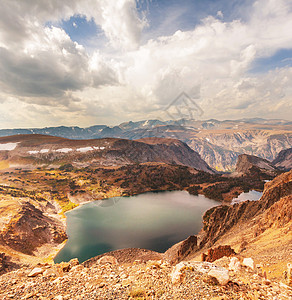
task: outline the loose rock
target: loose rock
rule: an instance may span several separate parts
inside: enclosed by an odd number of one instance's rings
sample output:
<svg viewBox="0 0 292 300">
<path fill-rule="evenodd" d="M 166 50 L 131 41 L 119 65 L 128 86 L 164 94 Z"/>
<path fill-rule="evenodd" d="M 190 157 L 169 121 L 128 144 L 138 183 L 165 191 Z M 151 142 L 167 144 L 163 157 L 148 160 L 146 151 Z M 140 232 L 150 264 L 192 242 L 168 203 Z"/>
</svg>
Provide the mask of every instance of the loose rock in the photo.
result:
<svg viewBox="0 0 292 300">
<path fill-rule="evenodd" d="M 43 273 L 43 269 L 41 268 L 34 268 L 28 275 L 28 277 L 34 277 L 38 275 Z"/>
<path fill-rule="evenodd" d="M 253 271 L 255 267 L 254 260 L 251 258 L 244 258 L 242 265 L 250 268 L 251 268 Z"/>
<path fill-rule="evenodd" d="M 105 264 L 118 265 L 118 262 L 116 258 L 112 256 L 104 256 L 100 258 L 97 262 L 99 264 Z"/>
<path fill-rule="evenodd" d="M 220 285 L 226 285 L 228 283 L 229 279 L 229 273 L 227 269 L 223 268 L 215 268 L 217 269 L 213 269 L 208 272 L 208 275 L 212 277 L 216 278 Z"/>
<path fill-rule="evenodd" d="M 229 264 L 229 270 L 231 270 L 235 272 L 239 272 L 241 268 L 241 265 L 239 259 L 236 257 L 232 257 Z"/>
</svg>

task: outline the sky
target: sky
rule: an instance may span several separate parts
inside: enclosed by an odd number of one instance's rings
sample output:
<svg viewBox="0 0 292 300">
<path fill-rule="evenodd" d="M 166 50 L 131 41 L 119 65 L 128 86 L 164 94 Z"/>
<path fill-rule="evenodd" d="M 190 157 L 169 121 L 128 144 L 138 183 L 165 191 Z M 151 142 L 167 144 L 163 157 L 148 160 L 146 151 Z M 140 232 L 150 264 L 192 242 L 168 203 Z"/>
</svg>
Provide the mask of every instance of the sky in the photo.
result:
<svg viewBox="0 0 292 300">
<path fill-rule="evenodd" d="M 97 124 L 115 125 L 125 121 L 135 121 L 149 119 L 169 119 L 181 103 L 174 101 L 183 92 L 199 110 L 193 111 L 193 119 L 237 119 L 249 117 L 274 118 L 291 120 L 292 110 L 292 0 L 97 0 L 2 0 L 0 10 L 0 128 L 22 128 L 66 125 L 85 127 Z M 184 109 L 194 109 L 186 103 Z"/>
</svg>

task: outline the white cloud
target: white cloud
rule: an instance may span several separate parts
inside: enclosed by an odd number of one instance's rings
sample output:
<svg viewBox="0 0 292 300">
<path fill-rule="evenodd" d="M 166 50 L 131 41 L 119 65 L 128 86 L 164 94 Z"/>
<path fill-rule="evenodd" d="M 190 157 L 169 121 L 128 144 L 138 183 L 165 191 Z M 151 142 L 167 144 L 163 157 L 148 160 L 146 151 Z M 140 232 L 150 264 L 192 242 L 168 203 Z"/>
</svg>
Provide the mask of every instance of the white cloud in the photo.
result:
<svg viewBox="0 0 292 300">
<path fill-rule="evenodd" d="M 292 70 L 288 67 L 273 70 L 265 74 L 251 74 L 249 70 L 254 60 L 260 57 L 273 55 L 279 49 L 291 47 L 292 43 L 292 16 L 291 1 L 280 0 L 256 1 L 246 21 L 234 20 L 226 23 L 218 12 L 218 18 L 208 17 L 192 30 L 176 32 L 172 35 L 152 39 L 143 44 L 139 44 L 141 32 L 148 22 L 138 15 L 134 0 L 66 1 L 41 0 L 27 1 L 4 0 L 0 22 L 0 127 L 19 127 L 55 125 L 77 125 L 86 126 L 97 123 L 115 124 L 128 119 L 136 120 L 163 116 L 163 110 L 181 91 L 185 91 L 195 98 L 204 111 L 203 118 L 232 118 L 253 116 L 290 118 L 292 91 Z M 89 54 L 85 47 L 72 41 L 63 29 L 57 28 L 58 22 L 77 14 L 85 15 L 88 20 L 92 18 L 104 31 L 111 46 L 99 48 Z M 52 22 L 53 26 L 46 26 L 47 22 Z"/>
<path fill-rule="evenodd" d="M 221 20 L 224 16 L 222 12 L 223 11 L 218 11 L 217 13 L 217 17 L 221 18 Z"/>
<path fill-rule="evenodd" d="M 65 0 L 61 1 L 51 0 L 34 0 L 28 1 L 8 0 L 4 0 L 1 4 L 0 33 L 0 40 L 5 40 L 14 43 L 20 42 L 35 34 L 35 29 L 44 25 L 48 22 L 57 22 L 75 15 L 83 15 L 88 19 L 92 19 L 102 28 L 112 44 L 118 47 L 123 47 L 127 49 L 133 49 L 138 46 L 142 29 L 147 23 L 144 19 L 139 17 L 136 8 L 136 4 L 135 0 Z"/>
</svg>

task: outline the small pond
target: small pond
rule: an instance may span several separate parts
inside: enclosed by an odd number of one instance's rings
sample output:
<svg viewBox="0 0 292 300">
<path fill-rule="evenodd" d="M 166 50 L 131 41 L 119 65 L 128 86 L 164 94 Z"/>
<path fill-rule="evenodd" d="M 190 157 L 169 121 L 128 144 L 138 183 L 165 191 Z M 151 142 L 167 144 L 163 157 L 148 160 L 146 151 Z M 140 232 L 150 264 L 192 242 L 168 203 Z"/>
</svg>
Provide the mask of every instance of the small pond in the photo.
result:
<svg viewBox="0 0 292 300">
<path fill-rule="evenodd" d="M 254 191 L 256 190 L 252 190 L 250 191 L 245 193 L 241 193 L 238 197 L 233 199 L 231 203 L 232 204 L 238 203 L 241 202 L 248 200 L 252 201 L 256 201 L 260 199 L 263 193 L 262 192 Z"/>
</svg>

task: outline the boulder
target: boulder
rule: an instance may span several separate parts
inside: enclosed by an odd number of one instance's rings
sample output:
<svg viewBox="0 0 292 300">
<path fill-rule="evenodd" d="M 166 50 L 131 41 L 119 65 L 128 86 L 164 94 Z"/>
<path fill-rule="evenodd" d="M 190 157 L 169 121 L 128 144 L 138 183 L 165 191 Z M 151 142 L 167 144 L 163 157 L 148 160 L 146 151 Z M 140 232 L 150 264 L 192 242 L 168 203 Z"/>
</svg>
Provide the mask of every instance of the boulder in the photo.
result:
<svg viewBox="0 0 292 300">
<path fill-rule="evenodd" d="M 48 269 L 47 269 L 43 272 L 43 276 L 48 277 L 53 277 L 57 276 L 57 275 L 54 269 L 52 268 Z"/>
<path fill-rule="evenodd" d="M 101 257 L 97 262 L 97 263 L 102 265 L 105 264 L 118 265 L 118 262 L 116 258 L 115 257 L 106 255 L 106 256 Z"/>
<path fill-rule="evenodd" d="M 254 261 L 252 258 L 244 258 L 242 265 L 247 267 L 253 270 L 254 270 L 255 266 Z"/>
<path fill-rule="evenodd" d="M 236 257 L 232 257 L 229 264 L 229 270 L 231 270 L 235 272 L 239 272 L 241 268 L 241 265 L 239 259 Z"/>
<path fill-rule="evenodd" d="M 169 261 L 172 264 L 176 264 L 183 260 L 184 259 L 190 254 L 196 250 L 198 249 L 197 240 L 197 236 L 189 236 L 188 238 L 174 245 L 166 251 L 164 255 L 165 259 Z"/>
<path fill-rule="evenodd" d="M 173 284 L 178 284 L 182 282 L 185 276 L 185 273 L 182 272 L 187 269 L 193 270 L 194 269 L 189 263 L 185 262 L 181 262 L 175 266 L 172 271 L 171 276 L 171 280 Z"/>
<path fill-rule="evenodd" d="M 41 268 L 37 268 L 39 267 L 35 268 L 28 274 L 28 277 L 34 277 L 38 275 L 43 273 L 43 269 Z"/>
<path fill-rule="evenodd" d="M 78 258 L 73 258 L 75 259 L 72 259 L 69 261 L 70 269 L 75 266 L 79 265 L 79 261 Z"/>
<path fill-rule="evenodd" d="M 229 273 L 227 269 L 223 268 L 217 268 L 210 270 L 208 273 L 209 276 L 216 278 L 220 285 L 226 285 L 228 283 L 229 279 Z"/>
</svg>

